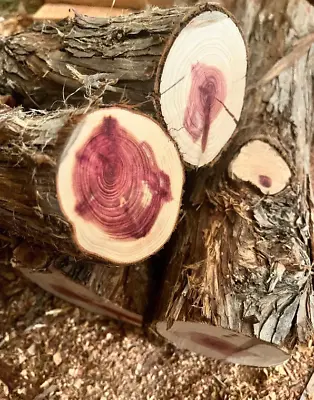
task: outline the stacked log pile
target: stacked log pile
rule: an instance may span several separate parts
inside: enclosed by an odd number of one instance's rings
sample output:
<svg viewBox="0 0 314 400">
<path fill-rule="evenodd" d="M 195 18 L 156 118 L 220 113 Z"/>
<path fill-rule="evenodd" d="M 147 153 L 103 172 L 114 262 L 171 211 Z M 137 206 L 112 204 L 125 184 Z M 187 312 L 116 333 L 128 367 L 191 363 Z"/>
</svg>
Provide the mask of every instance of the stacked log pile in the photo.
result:
<svg viewBox="0 0 314 400">
<path fill-rule="evenodd" d="M 0 111 L 0 222 L 1 236 L 12 252 L 12 265 L 31 280 L 55 294 L 88 309 L 126 322 L 151 328 L 178 346 L 215 358 L 248 365 L 267 366 L 284 362 L 297 342 L 305 342 L 312 336 L 314 320 L 312 272 L 312 191 L 310 177 L 310 150 L 314 128 L 312 83 L 314 66 L 312 22 L 314 11 L 305 1 L 283 0 L 276 2 L 242 0 L 228 3 L 230 11 L 216 4 L 206 3 L 192 7 L 156 8 L 111 18 L 96 18 L 80 15 L 55 23 L 36 23 L 29 30 L 1 40 L 0 49 L 0 92 L 3 96 Z"/>
</svg>

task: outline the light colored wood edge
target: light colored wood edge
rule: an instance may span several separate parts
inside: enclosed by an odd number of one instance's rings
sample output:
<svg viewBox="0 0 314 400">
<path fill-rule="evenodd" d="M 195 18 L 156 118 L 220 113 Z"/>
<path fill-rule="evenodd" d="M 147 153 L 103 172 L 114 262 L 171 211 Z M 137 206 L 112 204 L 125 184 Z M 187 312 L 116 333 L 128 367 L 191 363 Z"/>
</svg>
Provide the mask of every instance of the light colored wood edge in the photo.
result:
<svg viewBox="0 0 314 400">
<path fill-rule="evenodd" d="M 95 7 L 78 5 L 66 4 L 44 4 L 33 16 L 33 20 L 60 20 L 69 17 L 74 17 L 74 9 L 77 13 L 95 17 L 105 17 L 116 16 L 129 13 L 131 10 L 117 8 L 101 7 Z"/>
<path fill-rule="evenodd" d="M 62 4 L 66 3 L 67 4 L 73 4 L 89 6 L 106 7 L 112 7 L 112 6 L 120 8 L 142 9 L 150 5 L 161 7 L 172 7 L 176 1 L 172 0 L 114 0 L 57 0 L 46 0 L 45 3 Z"/>
</svg>

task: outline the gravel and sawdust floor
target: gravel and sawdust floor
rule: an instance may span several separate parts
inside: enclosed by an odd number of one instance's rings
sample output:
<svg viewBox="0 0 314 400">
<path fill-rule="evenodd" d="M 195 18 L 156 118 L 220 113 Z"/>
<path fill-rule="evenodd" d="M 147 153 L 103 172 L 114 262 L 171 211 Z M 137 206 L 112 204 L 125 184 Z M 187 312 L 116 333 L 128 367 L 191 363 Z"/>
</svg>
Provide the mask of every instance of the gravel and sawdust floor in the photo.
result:
<svg viewBox="0 0 314 400">
<path fill-rule="evenodd" d="M 20 399 L 33 400 L 55 399 L 70 400 L 106 399 L 115 400 L 155 400 L 182 399 L 186 400 L 217 399 L 263 399 L 276 400 L 299 399 L 307 381 L 314 369 L 314 348 L 310 346 L 296 351 L 286 365 L 268 369 L 252 368 L 221 363 L 187 352 L 174 349 L 171 345 L 160 342 L 156 337 L 147 338 L 139 329 L 97 316 L 75 307 L 52 296 L 24 279 L 18 278 L 9 269 L 0 273 L 0 399 L 16 400 Z"/>
</svg>

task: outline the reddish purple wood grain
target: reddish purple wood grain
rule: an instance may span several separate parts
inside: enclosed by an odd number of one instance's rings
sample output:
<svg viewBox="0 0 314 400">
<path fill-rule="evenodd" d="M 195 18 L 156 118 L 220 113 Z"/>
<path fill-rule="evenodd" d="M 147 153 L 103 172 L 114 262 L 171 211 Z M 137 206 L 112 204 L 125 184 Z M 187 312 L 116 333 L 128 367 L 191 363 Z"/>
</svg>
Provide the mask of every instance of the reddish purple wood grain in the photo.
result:
<svg viewBox="0 0 314 400">
<path fill-rule="evenodd" d="M 75 211 L 86 220 L 96 224 L 113 238 L 126 240 L 128 239 L 145 237 L 151 230 L 164 203 L 169 202 L 172 198 L 170 180 L 169 176 L 158 168 L 155 156 L 151 147 L 147 142 L 138 142 L 134 136 L 120 125 L 116 119 L 110 116 L 104 118 L 102 124 L 95 129 L 86 145 L 76 155 L 76 161 L 73 174 L 74 192 L 77 200 Z M 149 190 L 151 201 L 145 201 L 146 194 Z"/>
<path fill-rule="evenodd" d="M 203 154 L 207 145 L 211 125 L 222 109 L 226 97 L 227 89 L 226 81 L 222 72 L 214 67 L 199 62 L 191 67 L 191 85 L 187 104 L 184 116 L 184 120 L 183 124 L 185 128 L 191 136 L 195 143 L 202 136 L 202 150 Z"/>
</svg>

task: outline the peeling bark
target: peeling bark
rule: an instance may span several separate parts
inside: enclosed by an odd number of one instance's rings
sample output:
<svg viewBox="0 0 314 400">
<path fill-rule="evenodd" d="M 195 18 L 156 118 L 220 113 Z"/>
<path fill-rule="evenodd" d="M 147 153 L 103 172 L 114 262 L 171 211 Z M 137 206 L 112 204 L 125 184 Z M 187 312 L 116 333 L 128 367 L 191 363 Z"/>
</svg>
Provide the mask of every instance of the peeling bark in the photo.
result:
<svg viewBox="0 0 314 400">
<path fill-rule="evenodd" d="M 10 236 L 24 237 L 36 243 L 44 243 L 61 252 L 80 257 L 79 253 L 72 241 L 69 225 L 62 215 L 57 199 L 55 180 L 57 162 L 73 128 L 79 120 L 84 110 L 66 110 L 50 114 L 37 112 L 26 113 L 19 108 L 11 109 L 5 106 L 0 107 L 0 143 L 1 147 L 0 164 L 0 225 L 2 230 L 9 232 Z"/>
<path fill-rule="evenodd" d="M 47 108 L 59 108 L 65 105 L 86 103 L 86 97 L 101 97 L 105 104 L 124 102 L 135 104 L 147 111 L 153 111 L 151 94 L 153 90 L 154 80 L 157 67 L 166 42 L 173 30 L 189 9 L 188 7 L 166 9 L 154 9 L 123 16 L 108 18 L 95 18 L 78 15 L 72 20 L 65 20 L 58 23 L 35 23 L 29 30 L 4 39 L 0 44 L 0 93 L 9 91 L 15 93 L 26 107 Z"/>
</svg>

